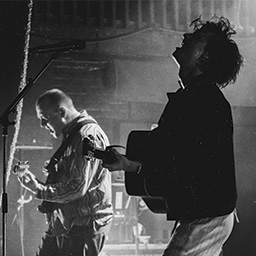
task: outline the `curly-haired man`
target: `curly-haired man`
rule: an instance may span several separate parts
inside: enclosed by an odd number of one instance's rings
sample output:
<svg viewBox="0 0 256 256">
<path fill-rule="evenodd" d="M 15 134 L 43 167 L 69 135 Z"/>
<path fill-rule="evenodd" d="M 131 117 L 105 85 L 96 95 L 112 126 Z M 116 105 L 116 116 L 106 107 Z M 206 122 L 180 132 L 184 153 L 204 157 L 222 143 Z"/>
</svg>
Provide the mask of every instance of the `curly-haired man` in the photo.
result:
<svg viewBox="0 0 256 256">
<path fill-rule="evenodd" d="M 233 141 L 233 125 L 231 107 L 220 89 L 236 81 L 243 60 L 236 43 L 230 38 L 235 33 L 226 17 L 215 17 L 209 21 L 205 21 L 200 18 L 192 22 L 194 29 L 193 33 L 185 33 L 180 47 L 177 47 L 173 53 L 173 57 L 179 67 L 180 89 L 174 93 L 168 93 L 169 100 L 158 123 L 158 127 L 151 131 L 148 137 L 146 157 L 139 162 L 133 161 L 113 150 L 117 160 L 114 165 L 104 164 L 112 171 L 121 169 L 127 172 L 133 172 L 144 178 L 146 190 L 153 195 L 157 191 L 165 200 L 167 211 L 167 219 L 176 222 L 169 244 L 162 255 L 167 256 L 219 256 L 222 252 L 222 247 L 230 235 L 233 228 L 237 195 L 235 173 Z"/>
</svg>

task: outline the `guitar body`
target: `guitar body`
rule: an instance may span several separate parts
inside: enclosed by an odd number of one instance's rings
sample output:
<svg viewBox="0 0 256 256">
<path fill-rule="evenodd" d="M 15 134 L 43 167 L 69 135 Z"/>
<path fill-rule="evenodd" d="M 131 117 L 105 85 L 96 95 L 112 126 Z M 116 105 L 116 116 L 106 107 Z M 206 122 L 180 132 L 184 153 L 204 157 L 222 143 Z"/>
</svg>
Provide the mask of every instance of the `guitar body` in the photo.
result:
<svg viewBox="0 0 256 256">
<path fill-rule="evenodd" d="M 165 201 L 163 197 L 154 195 L 152 196 L 148 194 L 146 187 L 146 179 L 140 174 L 128 172 L 125 172 L 125 185 L 127 193 L 132 196 L 140 196 L 144 201 L 150 210 L 155 213 L 162 213 L 162 214 L 167 212 L 166 207 Z M 144 158 L 147 152 L 146 147 L 148 138 L 150 131 L 137 130 L 130 132 L 127 142 L 127 146 L 126 155 L 130 160 L 139 161 Z"/>
<path fill-rule="evenodd" d="M 145 147 L 148 135 L 149 135 L 149 131 L 132 131 L 129 135 L 127 140 L 126 151 L 126 156 L 131 160 L 135 161 L 139 161 L 145 157 L 146 151 Z M 142 197 L 144 196 L 148 196 L 148 195 L 145 189 L 145 184 L 144 177 L 140 175 L 136 174 L 138 173 L 125 172 L 125 185 L 127 193 L 132 196 L 138 196 Z"/>
</svg>

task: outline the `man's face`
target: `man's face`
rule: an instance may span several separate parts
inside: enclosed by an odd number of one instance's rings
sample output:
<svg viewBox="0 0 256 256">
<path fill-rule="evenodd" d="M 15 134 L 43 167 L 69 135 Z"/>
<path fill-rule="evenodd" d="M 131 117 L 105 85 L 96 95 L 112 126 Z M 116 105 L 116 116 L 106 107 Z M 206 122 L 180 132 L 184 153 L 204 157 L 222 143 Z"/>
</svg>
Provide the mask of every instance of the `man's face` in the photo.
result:
<svg viewBox="0 0 256 256">
<path fill-rule="evenodd" d="M 62 129 L 63 129 L 65 125 L 62 120 L 62 115 L 61 117 L 60 111 L 52 110 L 49 107 L 48 109 L 46 104 L 43 105 L 39 106 L 36 107 L 37 117 L 40 119 L 40 123 L 41 127 L 47 129 L 53 137 L 58 138 L 62 133 Z"/>
<path fill-rule="evenodd" d="M 181 43 L 181 47 L 177 47 L 173 54 L 173 56 L 179 65 L 181 69 L 185 70 L 186 73 L 192 74 L 197 71 L 199 70 L 198 63 L 199 58 L 201 57 L 204 52 L 204 49 L 207 43 L 207 36 L 204 35 L 201 30 L 198 30 L 193 33 L 186 33 L 183 35 L 183 39 Z"/>
</svg>

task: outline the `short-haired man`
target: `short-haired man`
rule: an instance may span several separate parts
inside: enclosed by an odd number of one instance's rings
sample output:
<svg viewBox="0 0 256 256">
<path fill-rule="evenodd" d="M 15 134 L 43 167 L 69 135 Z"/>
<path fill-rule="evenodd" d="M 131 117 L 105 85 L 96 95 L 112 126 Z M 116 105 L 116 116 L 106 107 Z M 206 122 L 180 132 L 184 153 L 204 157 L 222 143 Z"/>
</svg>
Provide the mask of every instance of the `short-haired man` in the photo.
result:
<svg viewBox="0 0 256 256">
<path fill-rule="evenodd" d="M 37 180 L 33 174 L 29 172 L 25 172 L 19 179 L 22 185 L 34 193 L 36 198 L 43 201 L 41 207 L 41 211 L 46 212 L 49 224 L 49 228 L 42 239 L 42 242 L 37 253 L 38 256 L 67 256 L 71 255 L 82 256 L 86 255 L 97 256 L 102 249 L 107 231 L 112 218 L 111 189 L 111 175 L 109 171 L 101 166 L 100 160 L 94 159 L 90 160 L 83 155 L 83 138 L 90 136 L 98 148 L 105 149 L 109 144 L 107 136 L 95 120 L 84 110 L 80 112 L 74 107 L 72 99 L 66 94 L 57 88 L 47 91 L 38 98 L 36 102 L 36 111 L 42 127 L 48 130 L 55 138 L 63 136 L 63 142 L 75 129 L 75 134 L 71 141 L 65 149 L 55 167 L 56 169 L 55 174 L 49 173 L 52 177 L 44 184 Z"/>
</svg>

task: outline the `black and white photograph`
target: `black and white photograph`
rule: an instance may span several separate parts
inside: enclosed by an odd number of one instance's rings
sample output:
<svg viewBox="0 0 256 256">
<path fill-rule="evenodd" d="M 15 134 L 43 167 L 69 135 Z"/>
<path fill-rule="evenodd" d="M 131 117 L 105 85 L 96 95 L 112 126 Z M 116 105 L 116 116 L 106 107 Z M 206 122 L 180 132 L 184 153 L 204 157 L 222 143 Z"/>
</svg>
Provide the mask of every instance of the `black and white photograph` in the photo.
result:
<svg viewBox="0 0 256 256">
<path fill-rule="evenodd" d="M 0 220 L 0 256 L 245 256 L 256 256 L 256 0 L 0 0 L 0 187 Z"/>
</svg>

